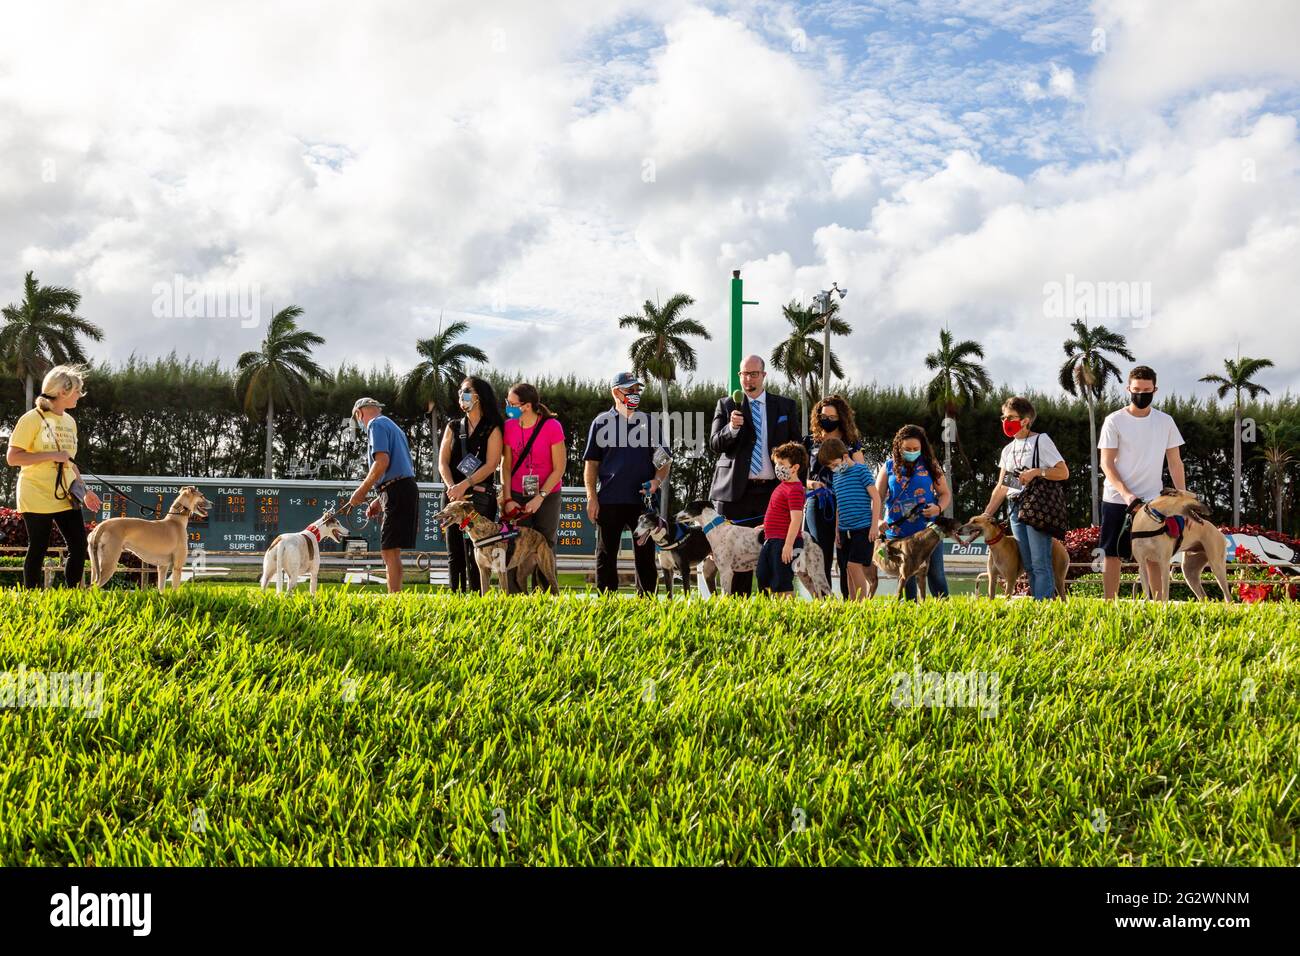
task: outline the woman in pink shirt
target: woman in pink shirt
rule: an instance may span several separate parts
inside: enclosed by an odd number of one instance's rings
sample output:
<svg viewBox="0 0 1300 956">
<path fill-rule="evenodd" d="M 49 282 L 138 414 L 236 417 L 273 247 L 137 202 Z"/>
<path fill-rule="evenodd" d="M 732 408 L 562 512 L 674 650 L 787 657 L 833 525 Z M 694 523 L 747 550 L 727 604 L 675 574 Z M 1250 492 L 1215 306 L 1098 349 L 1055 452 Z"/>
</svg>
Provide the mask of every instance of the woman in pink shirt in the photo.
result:
<svg viewBox="0 0 1300 956">
<path fill-rule="evenodd" d="M 556 547 L 561 504 L 561 487 L 566 464 L 566 443 L 561 423 L 540 400 L 538 390 L 529 383 L 518 383 L 510 389 L 507 396 L 502 463 L 503 513 L 508 517 L 519 508 L 515 524 L 535 529 L 546 538 L 554 551 Z"/>
</svg>

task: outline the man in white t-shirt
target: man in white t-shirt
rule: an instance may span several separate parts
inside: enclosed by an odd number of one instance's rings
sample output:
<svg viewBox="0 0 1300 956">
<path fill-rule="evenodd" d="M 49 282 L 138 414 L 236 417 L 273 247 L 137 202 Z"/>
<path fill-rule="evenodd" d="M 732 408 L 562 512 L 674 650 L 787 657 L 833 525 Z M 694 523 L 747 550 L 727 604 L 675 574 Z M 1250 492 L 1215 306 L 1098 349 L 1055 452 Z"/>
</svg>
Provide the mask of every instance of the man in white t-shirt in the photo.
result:
<svg viewBox="0 0 1300 956">
<path fill-rule="evenodd" d="M 1103 582 L 1105 598 L 1114 600 L 1119 590 L 1121 559 L 1131 558 L 1131 546 L 1126 521 L 1130 509 L 1159 495 L 1163 487 L 1163 472 L 1166 462 L 1174 487 L 1185 491 L 1185 475 L 1179 447 L 1185 442 L 1173 420 L 1168 414 L 1151 407 L 1156 390 L 1156 372 L 1147 366 L 1136 366 L 1128 377 L 1129 405 L 1112 413 L 1104 420 L 1098 444 L 1101 468 L 1105 476 L 1101 518 L 1100 543 L 1104 555 Z"/>
</svg>

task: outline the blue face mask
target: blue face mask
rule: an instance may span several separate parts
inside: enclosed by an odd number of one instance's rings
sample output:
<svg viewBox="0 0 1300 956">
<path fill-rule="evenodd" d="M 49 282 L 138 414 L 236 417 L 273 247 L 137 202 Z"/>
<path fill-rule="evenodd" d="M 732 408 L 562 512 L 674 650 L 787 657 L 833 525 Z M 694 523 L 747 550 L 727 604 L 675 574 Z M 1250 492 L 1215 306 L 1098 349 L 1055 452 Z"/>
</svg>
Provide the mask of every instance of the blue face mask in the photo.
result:
<svg viewBox="0 0 1300 956">
<path fill-rule="evenodd" d="M 903 458 L 908 462 L 915 462 L 921 457 L 921 450 L 916 450 L 914 451 L 903 451 L 902 454 Z"/>
<path fill-rule="evenodd" d="M 512 420 L 519 419 L 522 415 L 522 408 L 518 406 L 513 406 L 507 405 L 505 409 L 506 418 Z"/>
<path fill-rule="evenodd" d="M 462 391 L 459 396 L 459 400 L 461 407 L 468 410 L 468 409 L 472 408 L 476 397 L 472 391 Z"/>
</svg>

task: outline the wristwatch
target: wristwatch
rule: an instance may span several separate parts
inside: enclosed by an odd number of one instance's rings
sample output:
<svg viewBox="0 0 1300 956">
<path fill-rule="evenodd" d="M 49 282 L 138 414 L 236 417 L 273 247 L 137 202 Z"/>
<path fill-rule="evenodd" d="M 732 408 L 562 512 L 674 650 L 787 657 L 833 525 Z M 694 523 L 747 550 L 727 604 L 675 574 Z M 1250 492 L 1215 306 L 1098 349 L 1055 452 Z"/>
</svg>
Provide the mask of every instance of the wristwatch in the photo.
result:
<svg viewBox="0 0 1300 956">
<path fill-rule="evenodd" d="M 548 492 L 544 490 L 540 490 L 539 493 L 539 497 L 543 499 L 547 496 Z"/>
</svg>

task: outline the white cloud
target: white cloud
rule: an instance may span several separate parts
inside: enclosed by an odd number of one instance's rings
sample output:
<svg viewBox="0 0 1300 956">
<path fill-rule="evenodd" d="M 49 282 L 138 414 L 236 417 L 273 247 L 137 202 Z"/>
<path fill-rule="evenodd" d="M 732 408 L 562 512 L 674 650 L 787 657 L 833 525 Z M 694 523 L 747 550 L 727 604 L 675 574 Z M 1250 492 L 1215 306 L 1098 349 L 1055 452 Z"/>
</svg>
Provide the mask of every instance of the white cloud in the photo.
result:
<svg viewBox="0 0 1300 956">
<path fill-rule="evenodd" d="M 685 290 L 716 340 L 700 347 L 702 377 L 725 376 L 727 278 L 740 267 L 746 281 L 746 349 L 768 351 L 785 333 L 779 306 L 836 282 L 852 290 L 843 311 L 856 333 L 837 347 L 853 378 L 916 382 L 942 323 L 986 342 L 995 379 L 1051 385 L 1064 331 L 1042 317 L 1042 283 L 1064 277 L 1151 281 L 1157 314 L 1149 326 L 1128 329 L 1136 349 L 1183 386 L 1241 345 L 1285 365 L 1272 381 L 1300 384 L 1295 343 L 1274 341 L 1291 305 L 1300 184 L 1295 118 L 1286 108 L 1298 70 L 1286 44 L 1297 32 L 1292 5 L 1260 3 L 1244 16 L 1239 6 L 1096 3 L 1108 50 L 1086 58 L 1094 19 L 1077 3 L 924 0 L 914 5 L 693 3 L 513 2 L 476 7 L 447 1 L 430 5 L 324 5 L 311 16 L 247 2 L 208 12 L 141 3 L 103 8 L 41 3 L 16 9 L 0 42 L 0 249 L 18 268 L 0 276 L 0 302 L 13 301 L 25 270 L 84 291 L 84 314 L 107 327 L 106 355 L 179 351 L 228 361 L 263 334 L 215 322 L 159 323 L 148 314 L 152 284 L 174 275 L 258 283 L 265 307 L 298 303 L 328 340 L 322 358 L 408 367 L 439 315 L 465 317 L 496 364 L 528 373 L 598 373 L 621 361 L 631 337 L 614 324 L 643 301 Z M 33 37 L 60 37 L 56 59 Z M 983 44 L 1013 38 L 1004 59 Z M 806 31 L 806 49 L 791 48 L 795 29 Z"/>
</svg>

